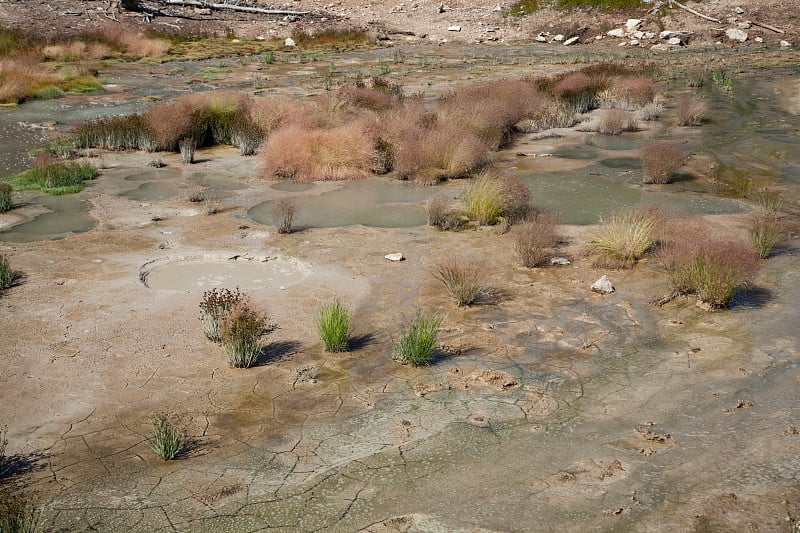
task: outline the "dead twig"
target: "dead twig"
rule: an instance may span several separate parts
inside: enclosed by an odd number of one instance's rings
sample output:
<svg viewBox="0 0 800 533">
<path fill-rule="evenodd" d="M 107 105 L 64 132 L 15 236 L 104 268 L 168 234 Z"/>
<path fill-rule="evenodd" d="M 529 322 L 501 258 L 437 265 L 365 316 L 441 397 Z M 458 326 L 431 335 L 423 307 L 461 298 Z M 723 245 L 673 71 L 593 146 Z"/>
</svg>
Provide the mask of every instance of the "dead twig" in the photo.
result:
<svg viewBox="0 0 800 533">
<path fill-rule="evenodd" d="M 784 30 L 762 23 L 755 21 L 750 21 L 751 24 L 757 26 L 767 29 L 780 34 L 785 34 Z"/>
<path fill-rule="evenodd" d="M 302 16 L 310 13 L 307 11 L 277 10 L 235 5 L 224 3 L 214 3 L 201 0 L 165 0 L 164 3 L 168 5 L 189 6 L 201 7 L 211 9 L 225 9 L 244 12 L 273 15 L 285 15 Z"/>
</svg>

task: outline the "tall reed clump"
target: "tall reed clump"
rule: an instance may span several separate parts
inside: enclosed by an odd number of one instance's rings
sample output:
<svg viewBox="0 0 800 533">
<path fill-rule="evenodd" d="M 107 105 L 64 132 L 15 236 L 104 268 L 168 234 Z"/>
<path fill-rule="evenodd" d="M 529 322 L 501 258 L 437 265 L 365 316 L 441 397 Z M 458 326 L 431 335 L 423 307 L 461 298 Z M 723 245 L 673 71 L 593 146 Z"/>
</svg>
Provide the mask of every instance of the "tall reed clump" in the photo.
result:
<svg viewBox="0 0 800 533">
<path fill-rule="evenodd" d="M 680 236 L 662 251 L 662 259 L 674 291 L 679 294 L 696 294 L 699 299 L 713 309 L 728 307 L 737 290 L 751 283 L 759 269 L 758 257 L 745 245 L 738 242 L 706 238 L 694 238 L 690 239 Z"/>
<path fill-rule="evenodd" d="M 675 114 L 678 125 L 683 126 L 699 126 L 709 119 L 710 112 L 710 108 L 708 104 L 705 100 L 695 97 L 684 97 L 677 101 L 675 107 Z"/>
<path fill-rule="evenodd" d="M 593 257 L 593 264 L 598 267 L 611 268 L 632 268 L 637 261 L 654 245 L 656 233 L 661 217 L 657 210 L 650 208 L 639 208 L 613 213 L 607 220 L 601 220 L 601 225 L 595 237 L 587 246 L 589 254 Z"/>
<path fill-rule="evenodd" d="M 436 314 L 427 314 L 421 311 L 416 314 L 411 324 L 403 328 L 399 340 L 394 344 L 393 353 L 393 359 L 403 364 L 410 364 L 414 366 L 428 365 L 434 353 L 439 329 L 443 318 Z"/>
<path fill-rule="evenodd" d="M 605 84 L 597 77 L 591 76 L 584 72 L 578 71 L 565 74 L 557 78 L 551 82 L 550 87 L 551 94 L 555 96 L 560 100 L 568 105 L 577 113 L 584 113 L 596 108 L 599 104 L 598 94 L 603 89 Z"/>
<path fill-rule="evenodd" d="M 276 219 L 277 230 L 279 234 L 288 234 L 292 232 L 294 227 L 294 219 L 297 213 L 298 208 L 297 201 L 293 198 L 287 197 L 279 200 L 275 205 L 274 212 L 274 216 Z"/>
<path fill-rule="evenodd" d="M 186 432 L 178 427 L 175 417 L 167 414 L 162 413 L 154 416 L 151 420 L 153 433 L 148 439 L 148 443 L 153 451 L 163 460 L 165 461 L 174 459 L 180 452 L 182 448 Z"/>
<path fill-rule="evenodd" d="M 777 216 L 770 214 L 762 214 L 751 217 L 748 226 L 748 234 L 752 250 L 762 259 L 768 258 L 771 254 L 775 246 L 780 242 L 782 235 L 782 228 Z"/>
<path fill-rule="evenodd" d="M 13 188 L 9 184 L 4 182 L 0 182 L 0 213 L 4 213 L 10 210 L 12 205 L 12 199 L 11 195 Z"/>
<path fill-rule="evenodd" d="M 530 204 L 530 192 L 526 185 L 518 177 L 508 174 L 484 173 L 463 193 L 462 198 L 465 204 L 465 212 L 470 218 L 474 219 L 481 225 L 492 225 L 504 220 L 512 221 L 517 220 L 528 212 Z"/>
<path fill-rule="evenodd" d="M 179 140 L 178 144 L 182 162 L 184 164 L 189 164 L 193 163 L 196 149 L 196 141 L 192 138 L 187 137 Z"/>
<path fill-rule="evenodd" d="M 352 316 L 350 312 L 345 308 L 337 298 L 333 302 L 323 305 L 320 309 L 317 316 L 317 324 L 320 337 L 327 352 L 344 352 L 348 351 L 350 322 Z"/>
<path fill-rule="evenodd" d="M 104 117 L 83 123 L 78 125 L 72 137 L 76 146 L 86 148 L 90 147 L 111 150 L 137 150 L 154 151 L 156 147 L 155 132 L 142 115 L 129 115 L 121 116 Z"/>
<path fill-rule="evenodd" d="M 457 306 L 468 306 L 477 301 L 485 289 L 484 282 L 486 267 L 481 263 L 469 259 L 451 258 L 436 264 L 434 275 L 445 287 Z"/>
<path fill-rule="evenodd" d="M 643 182 L 649 184 L 666 184 L 671 182 L 674 174 L 683 164 L 685 157 L 683 149 L 680 145 L 672 141 L 664 140 L 656 140 L 642 147 L 641 152 L 641 157 L 643 172 Z"/>
<path fill-rule="evenodd" d="M 561 239 L 557 232 L 557 218 L 551 214 L 537 213 L 528 216 L 519 224 L 515 225 L 512 231 L 512 235 L 514 242 L 514 248 L 523 267 L 532 268 L 544 265 L 550 259 L 553 249 L 557 246 Z"/>
<path fill-rule="evenodd" d="M 4 255 L 0 255 L 0 294 L 5 290 L 11 287 L 16 277 L 16 273 L 12 269 L 8 260 Z"/>
<path fill-rule="evenodd" d="M 266 315 L 253 307 L 248 301 L 244 300 L 238 303 L 222 321 L 220 326 L 222 343 L 228 354 L 231 366 L 238 368 L 249 368 L 255 364 L 262 350 L 261 339 L 268 325 L 268 320 Z"/>
<path fill-rule="evenodd" d="M 234 291 L 227 289 L 214 289 L 204 292 L 200 303 L 201 315 L 200 319 L 203 323 L 204 333 L 207 338 L 214 342 L 221 342 L 222 338 L 221 333 L 221 323 L 239 303 L 245 299 L 245 295 L 240 292 L 238 288 Z"/>
</svg>

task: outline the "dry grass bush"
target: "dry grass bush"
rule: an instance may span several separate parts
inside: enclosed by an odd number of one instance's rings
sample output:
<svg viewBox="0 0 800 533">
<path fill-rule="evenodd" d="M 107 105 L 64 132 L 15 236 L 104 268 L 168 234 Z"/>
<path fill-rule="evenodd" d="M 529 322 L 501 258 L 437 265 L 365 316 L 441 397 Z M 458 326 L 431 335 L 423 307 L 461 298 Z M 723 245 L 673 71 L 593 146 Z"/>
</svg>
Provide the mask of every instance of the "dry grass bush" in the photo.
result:
<svg viewBox="0 0 800 533">
<path fill-rule="evenodd" d="M 710 107 L 706 101 L 697 97 L 684 97 L 677 101 L 675 107 L 675 114 L 678 125 L 683 126 L 699 126 L 709 119 L 710 111 Z"/>
<path fill-rule="evenodd" d="M 435 276 L 445 287 L 458 307 L 467 306 L 478 300 L 484 290 L 484 281 L 486 269 L 485 265 L 470 258 L 450 258 L 436 265 Z"/>
<path fill-rule="evenodd" d="M 523 267 L 532 268 L 544 265 L 550 258 L 554 249 L 561 240 L 557 230 L 558 219 L 553 215 L 542 213 L 534 213 L 525 217 L 522 222 L 514 226 L 512 233 L 514 248 Z"/>
<path fill-rule="evenodd" d="M 587 251 L 593 258 L 593 264 L 598 267 L 619 269 L 632 268 L 639 259 L 654 245 L 657 235 L 657 229 L 661 223 L 662 215 L 654 208 L 638 208 L 614 213 L 606 220 L 601 220 L 601 225 L 595 237 L 587 246 Z"/>
<path fill-rule="evenodd" d="M 654 81 L 650 79 L 642 77 L 629 77 L 625 78 L 614 78 L 608 82 L 608 88 L 604 91 L 601 99 L 604 107 L 615 107 L 630 110 L 636 110 L 654 101 L 658 91 L 657 87 Z"/>
<path fill-rule="evenodd" d="M 302 181 L 355 179 L 369 177 L 375 161 L 374 143 L 365 124 L 356 122 L 329 129 L 313 129 L 306 127 L 293 125 L 280 129 L 271 135 L 261 147 L 260 152 L 264 165 L 262 175 L 268 178 L 289 179 Z"/>
<path fill-rule="evenodd" d="M 428 224 L 444 231 L 456 231 L 463 228 L 468 221 L 459 210 L 451 208 L 448 200 L 442 197 L 436 197 L 430 199 L 426 204 L 426 211 L 428 215 Z"/>
<path fill-rule="evenodd" d="M 481 225 L 493 225 L 505 220 L 511 222 L 520 219 L 530 211 L 530 191 L 525 184 L 517 176 L 499 173 L 484 173 L 475 179 L 469 188 L 463 193 L 462 198 L 465 204 L 465 212 L 468 217 L 475 220 Z"/>
<path fill-rule="evenodd" d="M 759 269 L 758 258 L 744 243 L 700 237 L 690 239 L 676 237 L 662 252 L 662 260 L 668 273 L 673 290 L 681 294 L 696 294 L 700 300 L 712 308 L 726 308 L 732 300 L 737 289 L 742 288 L 751 283 Z"/>
<path fill-rule="evenodd" d="M 163 57 L 169 50 L 170 44 L 167 40 L 153 37 L 137 31 L 114 24 L 109 23 L 103 26 L 99 32 L 95 32 L 89 37 L 101 43 L 106 44 L 123 53 L 139 59 L 144 58 L 154 58 Z"/>
<path fill-rule="evenodd" d="M 474 134 L 491 150 L 496 150 L 509 143 L 514 130 L 514 126 L 528 116 L 530 110 L 541 97 L 540 93 L 532 83 L 519 80 L 499 80 L 492 82 L 462 89 L 440 99 L 436 110 L 437 118 L 440 123 L 457 125 Z"/>
<path fill-rule="evenodd" d="M 774 248 L 780 241 L 782 237 L 782 226 L 777 216 L 773 214 L 767 213 L 753 216 L 748 223 L 748 234 L 752 250 L 762 259 L 768 258 L 771 254 Z"/>
<path fill-rule="evenodd" d="M 274 215 L 277 220 L 275 224 L 279 234 L 288 234 L 292 232 L 294 220 L 298 210 L 298 205 L 296 199 L 292 197 L 283 197 L 275 204 Z"/>
<path fill-rule="evenodd" d="M 656 140 L 642 147 L 641 152 L 641 157 L 643 172 L 643 182 L 650 184 L 666 184 L 671 182 L 674 172 L 678 170 L 683 164 L 685 157 L 683 149 L 680 145 L 672 141 L 664 140 Z"/>
<path fill-rule="evenodd" d="M 97 42 L 85 42 L 80 40 L 59 44 L 55 44 L 43 47 L 41 52 L 45 60 L 55 61 L 98 60 L 112 57 L 112 51 L 107 45 Z"/>
<path fill-rule="evenodd" d="M 306 106 L 305 101 L 283 95 L 268 95 L 254 98 L 250 108 L 250 118 L 255 125 L 267 136 L 281 127 L 290 123 L 297 122 L 305 122 L 304 118 L 306 114 Z"/>
<path fill-rule="evenodd" d="M 663 102 L 657 98 L 655 100 L 643 106 L 635 111 L 634 116 L 637 120 L 646 122 L 657 120 L 663 113 L 664 107 Z"/>
<path fill-rule="evenodd" d="M 250 302 L 245 299 L 236 304 L 220 323 L 221 341 L 227 352 L 231 366 L 238 368 L 249 368 L 255 364 L 262 350 L 261 339 L 268 327 L 268 318 L 265 314 L 253 307 Z"/>
<path fill-rule="evenodd" d="M 38 66 L 41 58 L 37 54 L 31 53 L 12 58 L 7 58 L 0 60 L 0 102 L 11 103 L 18 103 L 46 88 L 61 84 L 64 78 Z"/>
<path fill-rule="evenodd" d="M 0 213 L 4 213 L 10 210 L 12 206 L 12 198 L 11 194 L 13 189 L 9 184 L 4 182 L 0 182 Z"/>
<path fill-rule="evenodd" d="M 599 78 L 591 76 L 585 72 L 578 71 L 565 74 L 555 79 L 550 87 L 552 94 L 563 102 L 569 105 L 575 112 L 584 113 L 599 106 L 598 94 L 604 87 L 603 82 L 599 81 Z"/>
<path fill-rule="evenodd" d="M 444 179 L 469 177 L 482 169 L 490 162 L 489 149 L 474 135 L 451 125 L 428 127 L 413 127 L 401 132 L 393 142 L 394 168 L 399 179 L 408 179 L 423 183 L 432 183 Z"/>
<path fill-rule="evenodd" d="M 140 150 L 153 151 L 156 147 L 156 134 L 142 115 L 130 115 L 128 116 L 120 116 L 104 117 L 80 124 L 76 127 L 73 138 L 77 147 L 92 147 L 110 150 Z"/>
<path fill-rule="evenodd" d="M 638 122 L 632 113 L 616 108 L 603 111 L 601 115 L 578 126 L 578 131 L 595 131 L 602 134 L 609 135 L 619 135 L 624 132 L 629 131 L 636 131 L 639 129 Z"/>
<path fill-rule="evenodd" d="M 540 97 L 530 103 L 527 116 L 522 121 L 518 122 L 515 126 L 518 131 L 526 133 L 533 133 L 549 129 L 571 127 L 576 123 L 576 111 L 570 106 L 545 93 L 540 93 Z"/>
</svg>

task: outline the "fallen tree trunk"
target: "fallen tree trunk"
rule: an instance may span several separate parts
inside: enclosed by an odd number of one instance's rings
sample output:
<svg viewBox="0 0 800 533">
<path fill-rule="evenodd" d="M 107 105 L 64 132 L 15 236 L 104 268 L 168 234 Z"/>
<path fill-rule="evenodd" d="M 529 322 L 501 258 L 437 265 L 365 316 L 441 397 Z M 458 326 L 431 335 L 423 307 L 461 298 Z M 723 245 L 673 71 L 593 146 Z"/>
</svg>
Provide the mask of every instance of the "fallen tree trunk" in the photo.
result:
<svg viewBox="0 0 800 533">
<path fill-rule="evenodd" d="M 307 11 L 277 10 L 227 4 L 216 3 L 199 0 L 163 0 L 163 3 L 170 5 L 199 7 L 211 9 L 224 9 L 243 12 L 273 15 L 285 15 L 302 16 L 310 13 Z"/>
</svg>

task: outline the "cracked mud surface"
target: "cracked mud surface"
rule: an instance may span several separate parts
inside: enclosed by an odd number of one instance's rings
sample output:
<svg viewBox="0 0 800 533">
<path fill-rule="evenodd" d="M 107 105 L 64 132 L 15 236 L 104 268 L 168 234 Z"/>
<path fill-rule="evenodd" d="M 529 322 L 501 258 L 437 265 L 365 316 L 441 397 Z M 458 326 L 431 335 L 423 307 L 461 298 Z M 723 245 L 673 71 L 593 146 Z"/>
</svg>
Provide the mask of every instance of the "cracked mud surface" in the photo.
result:
<svg viewBox="0 0 800 533">
<path fill-rule="evenodd" d="M 3 244 L 2 251 L 26 277 L 0 301 L 0 423 L 9 425 L 7 454 L 18 473 L 7 479 L 33 492 L 46 530 L 155 531 L 634 531 L 793 531 L 799 515 L 800 374 L 796 320 L 800 289 L 796 238 L 768 261 L 758 280 L 759 294 L 745 296 L 730 312 L 706 313 L 685 299 L 657 309 L 646 302 L 663 293 L 667 284 L 656 260 L 643 261 L 634 271 L 607 272 L 592 268 L 579 251 L 592 227 L 564 226 L 568 243 L 561 251 L 573 265 L 532 270 L 516 267 L 511 237 L 490 228 L 446 234 L 427 228 L 384 229 L 359 226 L 308 230 L 283 236 L 246 218 L 247 208 L 280 193 L 253 179 L 256 163 L 228 148 L 202 150 L 201 163 L 174 177 L 178 192 L 207 179 L 233 180 L 215 216 L 181 198 L 145 202 L 118 196 L 138 184 L 124 179 L 147 170 L 147 154 L 108 154 L 108 169 L 86 193 L 96 228 L 58 241 Z M 143 264 L 171 257 L 291 257 L 310 267 L 307 276 L 290 287 L 247 290 L 277 325 L 256 368 L 230 369 L 223 350 L 203 338 L 198 293 L 146 288 L 138 278 Z M 430 272 L 436 261 L 447 256 L 487 258 L 497 301 L 465 309 L 453 306 Z M 390 359 L 392 339 L 419 307 L 445 314 L 435 364 L 421 368 L 402 367 Z M 346 354 L 324 354 L 317 338 L 313 313 L 336 294 L 354 311 L 354 350 Z M 190 442 L 177 461 L 161 462 L 148 447 L 149 417 L 165 410 L 179 415 Z M 730 234 L 742 233 L 744 215 L 707 216 L 708 228 Z M 588 285 L 606 272 L 618 290 L 607 297 L 591 293 Z M 442 190 L 457 197 L 464 183 L 443 184 Z M 383 255 L 400 250 L 407 260 L 391 264 Z M 180 168 L 177 155 L 167 156 L 168 169 Z M 539 170 L 555 163 L 545 157 Z"/>
</svg>

